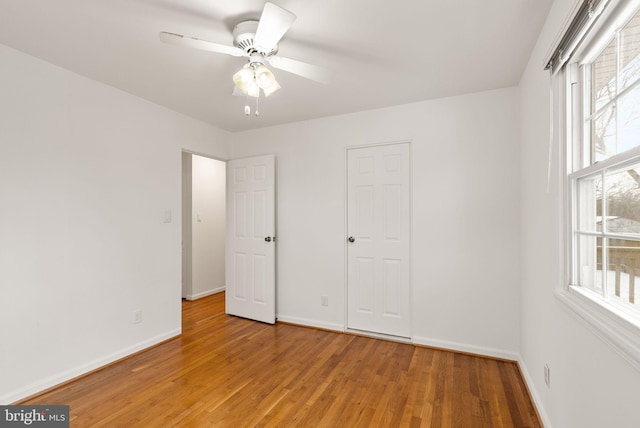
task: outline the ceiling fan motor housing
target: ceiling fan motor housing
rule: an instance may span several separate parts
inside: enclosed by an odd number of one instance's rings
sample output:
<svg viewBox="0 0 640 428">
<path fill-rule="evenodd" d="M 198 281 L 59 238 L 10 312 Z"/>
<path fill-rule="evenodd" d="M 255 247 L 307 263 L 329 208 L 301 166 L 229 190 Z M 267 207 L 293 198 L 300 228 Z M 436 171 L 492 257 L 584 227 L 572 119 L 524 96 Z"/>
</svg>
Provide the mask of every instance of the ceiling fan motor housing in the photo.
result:
<svg viewBox="0 0 640 428">
<path fill-rule="evenodd" d="M 257 52 L 264 56 L 268 56 L 275 55 L 278 51 L 278 45 L 274 46 L 269 52 L 262 52 L 258 50 L 254 43 L 255 35 L 258 27 L 259 21 L 254 20 L 242 21 L 233 28 L 233 41 L 235 46 L 243 50 L 250 55 Z"/>
</svg>

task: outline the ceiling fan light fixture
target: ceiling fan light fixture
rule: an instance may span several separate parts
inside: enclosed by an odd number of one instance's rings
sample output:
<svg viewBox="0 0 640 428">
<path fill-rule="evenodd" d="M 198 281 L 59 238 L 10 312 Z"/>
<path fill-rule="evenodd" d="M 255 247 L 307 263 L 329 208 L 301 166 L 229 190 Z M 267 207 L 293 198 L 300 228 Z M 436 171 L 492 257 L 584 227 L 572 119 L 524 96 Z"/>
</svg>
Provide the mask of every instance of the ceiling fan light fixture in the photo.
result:
<svg viewBox="0 0 640 428">
<path fill-rule="evenodd" d="M 253 81 L 248 86 L 246 95 L 250 96 L 251 97 L 258 98 L 260 95 L 260 89 L 258 85 Z"/>
<path fill-rule="evenodd" d="M 272 72 L 262 64 L 257 64 L 259 65 L 249 63 L 233 75 L 233 81 L 236 87 L 245 95 L 256 98 L 260 97 L 260 88 L 264 91 L 265 96 L 268 96 L 275 92 L 281 88 Z"/>
<path fill-rule="evenodd" d="M 233 81 L 236 87 L 242 91 L 246 95 L 247 95 L 251 86 L 256 86 L 254 79 L 254 73 L 252 68 L 247 65 L 246 64 L 243 68 L 233 75 Z"/>
<path fill-rule="evenodd" d="M 265 66 L 261 64 L 255 68 L 255 79 L 258 86 L 263 89 L 271 87 L 275 81 L 275 77 L 271 71 Z"/>
<path fill-rule="evenodd" d="M 281 87 L 275 79 L 274 79 L 272 84 L 268 87 L 264 88 L 262 88 L 266 97 L 270 96 L 272 94 L 280 89 L 281 89 Z"/>
<path fill-rule="evenodd" d="M 170 44 L 183 46 L 207 51 L 248 58 L 248 63 L 241 69 L 233 75 L 234 88 L 233 95 L 242 95 L 255 98 L 257 103 L 262 89 L 266 97 L 281 89 L 272 72 L 266 67 L 265 63 L 274 68 L 322 83 L 328 83 L 330 76 L 329 71 L 317 66 L 278 55 L 279 49 L 278 44 L 290 28 L 296 19 L 296 15 L 268 1 L 264 5 L 262 13 L 259 20 L 248 20 L 240 22 L 233 28 L 233 46 L 208 41 L 171 32 L 160 32 L 159 37 L 162 42 Z M 256 116 L 259 115 L 256 105 Z"/>
</svg>

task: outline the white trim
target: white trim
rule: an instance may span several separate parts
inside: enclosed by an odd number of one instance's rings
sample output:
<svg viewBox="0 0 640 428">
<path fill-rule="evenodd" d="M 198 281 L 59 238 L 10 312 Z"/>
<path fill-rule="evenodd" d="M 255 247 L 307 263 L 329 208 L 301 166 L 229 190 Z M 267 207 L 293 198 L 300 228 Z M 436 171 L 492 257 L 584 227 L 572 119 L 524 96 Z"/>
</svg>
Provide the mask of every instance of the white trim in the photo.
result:
<svg viewBox="0 0 640 428">
<path fill-rule="evenodd" d="M 555 295 L 565 306 L 574 317 L 583 323 L 595 335 L 608 345 L 634 368 L 640 371 L 640 324 L 614 306 L 607 303 L 603 300 L 597 301 L 586 292 L 579 287 L 572 286 L 567 290 L 556 290 Z"/>
<path fill-rule="evenodd" d="M 412 343 L 410 337 L 399 336 L 384 334 L 382 333 L 372 332 L 364 330 L 352 329 L 346 328 L 345 333 L 357 335 L 377 339 L 385 340 L 407 344 L 411 345 Z"/>
<path fill-rule="evenodd" d="M 626 151 L 615 155 L 611 157 L 588 166 L 569 174 L 569 179 L 574 180 L 574 181 L 580 179 L 601 173 L 603 171 L 609 172 L 618 170 L 635 163 L 640 159 L 640 146 L 637 146 Z"/>
<path fill-rule="evenodd" d="M 339 332 L 345 332 L 344 325 L 335 323 L 330 323 L 304 318 L 294 317 L 283 315 L 278 314 L 276 317 L 277 321 L 285 322 L 291 324 L 328 330 Z"/>
<path fill-rule="evenodd" d="M 414 337 L 412 342 L 416 345 L 421 345 L 438 348 L 445 350 L 456 351 L 496 358 L 513 361 L 519 361 L 520 357 L 517 352 L 487 347 L 454 342 L 431 338 L 423 337 Z"/>
<path fill-rule="evenodd" d="M 319 328 L 334 331 L 355 334 L 375 338 L 395 341 L 408 344 L 427 346 L 441 349 L 445 351 L 458 351 L 477 355 L 502 359 L 517 362 L 521 360 L 520 355 L 516 352 L 454 342 L 422 337 L 413 337 L 412 339 L 396 336 L 392 336 L 370 332 L 345 328 L 342 324 L 330 323 L 303 318 L 278 315 L 276 320 L 296 325 Z"/>
<path fill-rule="evenodd" d="M 187 153 L 189 154 L 207 158 L 227 163 L 230 159 L 225 158 L 211 155 L 185 148 L 181 148 L 181 152 Z"/>
<path fill-rule="evenodd" d="M 521 356 L 520 356 L 517 362 L 525 382 L 529 390 L 532 399 L 537 410 L 542 423 L 545 428 L 552 428 L 551 422 L 543 404 L 543 402 L 536 388 L 532 378 L 525 363 Z"/>
<path fill-rule="evenodd" d="M 348 324 L 349 315 L 348 312 L 348 294 L 349 290 L 348 286 L 349 268 L 348 237 L 349 230 L 348 227 L 349 222 L 348 211 L 349 202 L 348 179 L 348 164 L 349 166 L 348 158 L 349 150 L 353 147 L 348 146 L 344 148 L 344 163 L 343 176 L 344 190 L 343 188 L 344 212 L 343 225 L 344 231 L 343 235 L 344 239 L 343 243 L 344 255 L 343 294 L 344 296 L 343 302 L 344 324 L 341 331 L 346 331 Z"/>
<path fill-rule="evenodd" d="M 125 348 L 118 351 L 66 371 L 47 377 L 6 394 L 0 398 L 0 404 L 3 405 L 13 403 L 70 380 L 105 366 L 113 362 L 148 348 L 159 343 L 177 336 L 181 335 L 181 329 L 179 328 L 167 332 Z"/>
<path fill-rule="evenodd" d="M 185 299 L 190 301 L 194 300 L 225 291 L 225 286 L 223 286 L 214 289 L 192 295 L 188 294 Z"/>
</svg>

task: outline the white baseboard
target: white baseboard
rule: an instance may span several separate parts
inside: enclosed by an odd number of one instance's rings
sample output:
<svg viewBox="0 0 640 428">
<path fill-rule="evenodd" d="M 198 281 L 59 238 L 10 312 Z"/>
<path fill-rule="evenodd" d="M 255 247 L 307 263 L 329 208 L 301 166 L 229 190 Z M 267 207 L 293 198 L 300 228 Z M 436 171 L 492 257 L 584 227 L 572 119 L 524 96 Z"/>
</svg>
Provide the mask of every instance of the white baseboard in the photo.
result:
<svg viewBox="0 0 640 428">
<path fill-rule="evenodd" d="M 413 344 L 427 346 L 449 350 L 462 352 L 497 358 L 514 361 L 519 361 L 519 354 L 512 351 L 503 350 L 492 348 L 447 341 L 437 339 L 421 337 L 417 337 L 413 336 Z"/>
<path fill-rule="evenodd" d="M 293 317 L 282 315 L 277 315 L 277 320 L 284 322 L 303 326 L 312 327 L 328 330 L 340 332 L 344 332 L 344 326 L 341 324 L 329 323 L 303 318 Z"/>
<path fill-rule="evenodd" d="M 102 367 L 123 358 L 181 334 L 181 329 L 175 329 L 118 351 L 74 368 L 38 381 L 0 397 L 0 405 L 5 405 L 13 403 L 65 382 Z"/>
<path fill-rule="evenodd" d="M 187 295 L 186 298 L 188 300 L 194 300 L 211 295 L 219 293 L 225 291 L 225 286 L 224 286 L 217 288 L 203 292 L 191 295 Z"/>
<path fill-rule="evenodd" d="M 549 418 L 546 412 L 544 407 L 540 396 L 536 388 L 532 378 L 527 367 L 521 357 L 518 359 L 518 363 L 525 382 L 529 390 L 532 399 L 540 417 L 542 423 L 545 428 L 552 428 Z"/>
</svg>

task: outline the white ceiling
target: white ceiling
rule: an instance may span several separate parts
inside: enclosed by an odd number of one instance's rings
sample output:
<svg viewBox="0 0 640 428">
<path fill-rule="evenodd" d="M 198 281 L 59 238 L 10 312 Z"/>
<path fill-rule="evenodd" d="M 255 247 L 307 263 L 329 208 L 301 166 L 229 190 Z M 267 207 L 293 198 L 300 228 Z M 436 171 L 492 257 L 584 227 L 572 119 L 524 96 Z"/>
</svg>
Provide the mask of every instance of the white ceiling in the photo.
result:
<svg viewBox="0 0 640 428">
<path fill-rule="evenodd" d="M 336 73 L 330 85 L 324 85 L 278 70 L 273 70 L 283 89 L 268 98 L 260 98 L 260 118 L 243 115 L 244 97 L 232 97 L 232 74 L 245 64 L 245 59 L 161 43 L 158 38 L 159 31 L 173 32 L 224 44 L 232 44 L 231 31 L 237 22 L 247 19 L 259 19 L 265 0 L 0 0 L 0 43 L 229 131 L 236 131 L 473 92 L 512 86 L 518 82 L 553 0 L 270 0 L 297 15 L 297 20 L 278 46 L 281 55 L 330 68 Z"/>
</svg>

